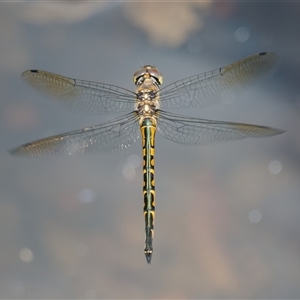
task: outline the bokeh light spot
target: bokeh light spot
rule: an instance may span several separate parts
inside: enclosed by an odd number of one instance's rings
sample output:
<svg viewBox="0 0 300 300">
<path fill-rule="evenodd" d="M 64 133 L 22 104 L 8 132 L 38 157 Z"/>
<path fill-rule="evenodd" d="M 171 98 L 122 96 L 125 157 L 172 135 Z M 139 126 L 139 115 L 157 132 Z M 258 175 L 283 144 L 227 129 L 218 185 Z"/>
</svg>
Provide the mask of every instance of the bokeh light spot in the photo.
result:
<svg viewBox="0 0 300 300">
<path fill-rule="evenodd" d="M 258 223 L 261 220 L 262 216 L 261 212 L 258 210 L 253 210 L 251 211 L 250 212 L 248 217 L 250 221 L 250 222 L 254 223 Z"/>
<path fill-rule="evenodd" d="M 239 42 L 244 42 L 248 40 L 250 36 L 250 33 L 248 29 L 244 27 L 241 27 L 237 29 L 234 34 L 235 39 Z"/>
<path fill-rule="evenodd" d="M 122 169 L 122 173 L 124 177 L 128 180 L 133 180 L 135 177 L 136 173 L 135 168 L 133 168 L 130 164 L 126 163 L 123 167 Z"/>
<path fill-rule="evenodd" d="M 131 167 L 135 168 L 139 167 L 141 163 L 141 159 L 140 156 L 136 155 L 130 155 L 127 159 L 127 165 L 128 163 Z"/>
<path fill-rule="evenodd" d="M 29 263 L 33 260 L 33 254 L 31 250 L 27 248 L 22 248 L 19 253 L 19 255 L 20 259 L 24 262 Z"/>
<path fill-rule="evenodd" d="M 269 163 L 268 169 L 270 173 L 276 175 L 280 173 L 282 169 L 282 165 L 280 161 L 276 160 L 274 160 Z"/>
</svg>

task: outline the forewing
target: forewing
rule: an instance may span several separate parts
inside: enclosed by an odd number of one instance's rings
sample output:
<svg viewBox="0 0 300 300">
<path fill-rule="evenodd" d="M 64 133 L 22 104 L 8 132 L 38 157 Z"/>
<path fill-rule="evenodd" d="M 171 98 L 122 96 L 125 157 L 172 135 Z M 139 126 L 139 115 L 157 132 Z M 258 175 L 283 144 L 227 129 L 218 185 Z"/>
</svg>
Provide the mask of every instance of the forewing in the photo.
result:
<svg viewBox="0 0 300 300">
<path fill-rule="evenodd" d="M 133 110 L 135 99 L 135 93 L 117 86 L 93 82 L 74 79 L 48 72 L 39 70 L 27 70 L 22 75 L 23 79 L 41 93 L 51 96 L 70 109 L 91 114 L 111 113 L 124 111 Z"/>
<path fill-rule="evenodd" d="M 253 55 L 238 61 L 225 67 L 177 81 L 165 87 L 160 90 L 160 102 L 162 108 L 173 108 L 196 107 L 206 107 L 218 104 L 229 102 L 233 100 L 236 93 L 250 84 L 256 79 L 266 74 L 276 67 L 277 55 L 271 52 L 265 52 Z"/>
<path fill-rule="evenodd" d="M 158 111 L 158 132 L 164 137 L 174 142 L 186 145 L 203 145 L 218 142 L 238 140 L 250 137 L 266 137 L 276 135 L 284 132 L 284 131 L 273 128 L 262 126 L 239 123 L 217 121 L 186 117 L 177 115 L 163 111 Z"/>
<path fill-rule="evenodd" d="M 9 151 L 12 155 L 28 157 L 38 157 L 60 153 L 65 153 L 69 155 L 84 154 L 84 153 L 116 150 L 120 150 L 129 147 L 131 144 L 139 139 L 140 135 L 136 112 L 133 112 L 113 120 L 102 124 L 50 137 L 39 140 L 14 148 Z"/>
</svg>

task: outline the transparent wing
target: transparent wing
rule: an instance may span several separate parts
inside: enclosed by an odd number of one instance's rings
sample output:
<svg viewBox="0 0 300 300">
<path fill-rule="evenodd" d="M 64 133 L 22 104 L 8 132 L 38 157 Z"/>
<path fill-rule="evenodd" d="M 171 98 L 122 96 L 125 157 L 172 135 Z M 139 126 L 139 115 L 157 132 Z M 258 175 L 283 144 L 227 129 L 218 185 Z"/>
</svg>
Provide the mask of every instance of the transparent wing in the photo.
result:
<svg viewBox="0 0 300 300">
<path fill-rule="evenodd" d="M 140 133 L 137 114 L 133 112 L 113 120 L 99 125 L 89 127 L 82 129 L 46 138 L 22 145 L 18 147 L 14 148 L 9 151 L 11 155 L 30 157 L 38 157 L 58 153 L 65 153 L 69 155 L 81 154 L 89 152 L 95 152 L 116 150 L 120 150 L 126 148 L 139 139 Z"/>
<path fill-rule="evenodd" d="M 236 92 L 252 83 L 257 78 L 269 72 L 274 69 L 277 61 L 277 54 L 270 52 L 265 52 L 253 55 L 238 61 L 225 67 L 177 81 L 165 87 L 160 90 L 160 98 L 161 108 L 173 108 L 196 107 L 206 107 L 230 101 L 234 98 Z"/>
<path fill-rule="evenodd" d="M 242 139 L 250 137 L 266 137 L 276 135 L 284 132 L 284 131 L 268 127 L 262 126 L 239 123 L 217 121 L 194 118 L 186 117 L 177 115 L 163 111 L 158 111 L 158 132 L 164 137 L 174 142 L 186 145 L 199 145 L 210 144 L 216 142 L 230 141 Z"/>
<path fill-rule="evenodd" d="M 135 102 L 135 93 L 117 86 L 74 79 L 48 72 L 39 70 L 27 70 L 22 75 L 23 79 L 41 93 L 54 97 L 61 103 L 72 110 L 93 114 L 111 113 L 132 110 Z"/>
</svg>

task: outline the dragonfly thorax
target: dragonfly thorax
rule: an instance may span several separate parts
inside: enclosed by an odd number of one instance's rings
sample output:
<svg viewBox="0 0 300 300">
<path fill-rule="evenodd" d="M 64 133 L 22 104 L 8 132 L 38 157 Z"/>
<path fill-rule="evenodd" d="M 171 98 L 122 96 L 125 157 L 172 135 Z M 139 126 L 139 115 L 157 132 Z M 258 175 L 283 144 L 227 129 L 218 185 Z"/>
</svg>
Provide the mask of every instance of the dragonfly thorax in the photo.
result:
<svg viewBox="0 0 300 300">
<path fill-rule="evenodd" d="M 158 108 L 159 110 L 159 87 L 157 83 L 158 82 L 153 81 L 153 78 L 149 77 L 151 78 L 144 78 L 144 80 L 139 84 L 138 85 L 136 91 L 136 105 L 135 109 L 138 111 L 139 115 L 144 115 L 151 116 L 155 113 Z"/>
<path fill-rule="evenodd" d="M 153 116 L 156 112 L 158 108 L 158 104 L 154 101 L 150 101 L 147 100 L 143 101 L 139 101 L 136 106 L 136 110 L 139 115 L 141 116 L 145 116 L 149 117 Z"/>
</svg>

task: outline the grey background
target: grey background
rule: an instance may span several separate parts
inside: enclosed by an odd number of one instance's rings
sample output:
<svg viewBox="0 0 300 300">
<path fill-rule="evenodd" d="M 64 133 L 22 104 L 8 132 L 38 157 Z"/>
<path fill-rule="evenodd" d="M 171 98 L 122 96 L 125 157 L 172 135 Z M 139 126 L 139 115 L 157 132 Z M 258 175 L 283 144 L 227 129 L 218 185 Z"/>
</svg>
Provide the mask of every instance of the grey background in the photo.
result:
<svg viewBox="0 0 300 300">
<path fill-rule="evenodd" d="M 300 175 L 299 158 L 300 144 L 299 131 L 300 95 L 299 86 L 300 2 L 144 2 L 140 1 L 122 2 L 49 1 L 37 2 L 0 2 L 0 282 L 0 298 L 253 298 L 299 298 L 300 290 L 300 230 Z M 41 69 L 76 78 L 114 84 L 133 90 L 132 75 L 142 64 L 155 64 L 164 75 L 165 84 L 226 65 L 251 54 L 268 50 L 276 52 L 281 62 L 273 75 L 258 81 L 253 87 L 240 94 L 234 103 L 210 109 L 174 111 L 181 114 L 199 117 L 272 126 L 288 130 L 285 134 L 265 139 L 255 139 L 203 147 L 184 147 L 158 137 L 156 143 L 156 182 L 157 198 L 153 264 L 147 265 L 143 254 L 144 240 L 141 157 L 141 145 L 137 143 L 125 151 L 84 157 L 49 157 L 41 159 L 24 159 L 9 156 L 7 150 L 17 145 L 51 135 L 100 123 L 115 117 L 110 115 L 92 117 L 71 112 L 53 102 L 46 100 L 21 81 L 20 74 L 27 69 Z"/>
</svg>

